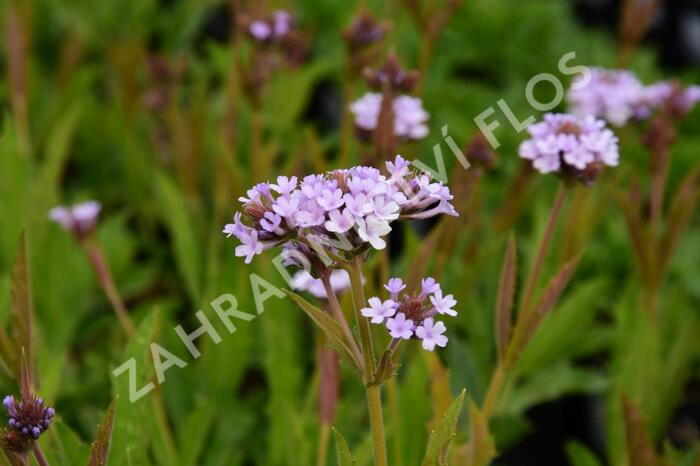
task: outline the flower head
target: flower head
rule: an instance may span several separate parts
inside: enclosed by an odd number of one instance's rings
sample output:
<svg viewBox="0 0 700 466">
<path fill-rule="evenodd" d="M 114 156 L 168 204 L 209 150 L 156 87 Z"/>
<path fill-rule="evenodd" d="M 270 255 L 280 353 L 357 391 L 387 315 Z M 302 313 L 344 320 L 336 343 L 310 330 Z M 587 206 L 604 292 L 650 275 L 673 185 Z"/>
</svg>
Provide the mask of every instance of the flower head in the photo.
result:
<svg viewBox="0 0 700 466">
<path fill-rule="evenodd" d="M 427 218 L 441 214 L 458 215 L 451 204 L 452 196 L 445 184 L 431 180 L 429 176 L 411 171 L 406 160 L 399 156 L 387 163 L 388 177 L 375 168 L 365 166 L 306 176 L 299 182 L 296 177 L 278 177 L 276 184 L 259 183 L 238 200 L 242 203 L 242 211 L 235 214 L 233 222 L 224 226 L 223 234 L 237 238 L 241 244 L 236 247 L 236 256 L 244 257 L 247 264 L 255 256 L 275 246 L 284 246 L 286 254 L 290 255 L 288 262 L 297 265 L 311 265 L 311 272 L 316 278 L 327 269 L 337 268 L 345 262 L 364 254 L 371 248 L 382 249 L 386 246 L 385 236 L 392 230 L 391 224 L 399 219 Z"/>
<path fill-rule="evenodd" d="M 527 129 L 532 137 L 521 144 L 519 150 L 520 157 L 531 160 L 534 168 L 542 173 L 554 172 L 566 179 L 579 181 L 589 185 L 603 166 L 616 166 L 619 161 L 618 139 L 611 130 L 607 128 L 604 122 L 592 116 L 580 117 L 567 114 L 546 114 L 543 121 L 532 125 Z"/>
<path fill-rule="evenodd" d="M 390 292 L 391 299 L 384 301 L 377 297 L 369 298 L 370 307 L 362 310 L 362 314 L 372 318 L 371 323 L 384 324 L 392 338 L 407 340 L 413 338 L 422 340 L 422 344 L 425 349 L 431 351 L 437 346 L 444 347 L 447 343 L 447 337 L 442 334 L 447 330 L 444 323 L 439 321 L 435 322 L 434 317 L 439 314 L 451 316 L 458 315 L 454 308 L 457 303 L 451 294 L 444 297 L 440 286 L 432 277 L 423 279 L 420 293 L 411 294 L 404 292 L 406 286 L 400 278 L 391 278 L 384 287 Z"/>
<path fill-rule="evenodd" d="M 49 218 L 60 225 L 63 229 L 73 234 L 77 239 L 81 240 L 87 238 L 95 229 L 101 208 L 101 204 L 96 201 L 88 201 L 70 206 L 59 206 L 52 209 L 49 213 Z"/>
<path fill-rule="evenodd" d="M 33 395 L 26 399 L 20 401 L 16 401 L 13 396 L 9 395 L 3 399 L 3 404 L 7 411 L 9 416 L 8 424 L 9 428 L 2 433 L 2 441 L 5 447 L 11 450 L 19 453 L 28 451 L 39 436 L 48 429 L 55 414 L 54 409 L 45 405 L 43 400 Z"/>
</svg>

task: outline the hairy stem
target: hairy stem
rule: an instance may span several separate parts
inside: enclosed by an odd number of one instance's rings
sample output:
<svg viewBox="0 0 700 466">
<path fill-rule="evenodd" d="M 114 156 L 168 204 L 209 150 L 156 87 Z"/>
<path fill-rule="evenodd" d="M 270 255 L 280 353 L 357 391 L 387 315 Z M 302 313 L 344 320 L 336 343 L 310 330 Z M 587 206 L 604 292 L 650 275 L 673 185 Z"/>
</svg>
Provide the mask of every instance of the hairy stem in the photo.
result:
<svg viewBox="0 0 700 466">
<path fill-rule="evenodd" d="M 35 441 L 33 448 L 33 452 L 39 466 L 49 466 L 49 465 L 39 445 Z"/>
<path fill-rule="evenodd" d="M 361 275 L 361 260 L 357 258 L 351 262 L 349 269 L 355 314 L 360 332 L 360 337 L 365 363 L 364 381 L 366 386 L 368 409 L 373 441 L 374 466 L 387 466 L 387 458 L 386 441 L 382 413 L 381 388 L 379 384 L 373 384 L 372 379 L 375 374 L 375 365 L 374 352 L 369 323 L 368 319 L 361 315 L 361 309 L 365 302 L 365 298 Z"/>
<path fill-rule="evenodd" d="M 567 194 L 567 186 L 561 185 L 558 192 L 553 206 L 550 215 L 544 234 L 537 253 L 533 268 L 528 280 L 525 293 L 524 298 L 520 307 L 520 317 L 527 313 L 534 293 L 545 258 L 550 246 L 552 237 L 565 199 Z"/>
<path fill-rule="evenodd" d="M 371 385 L 366 388 L 370 422 L 373 440 L 374 466 L 388 466 L 387 457 L 386 442 L 384 428 L 382 411 L 381 390 L 379 385 Z"/>
<path fill-rule="evenodd" d="M 495 409 L 497 400 L 504 382 L 505 381 L 506 369 L 503 363 L 499 362 L 493 374 L 486 394 L 484 400 L 482 411 L 486 419 L 489 419 Z"/>
<path fill-rule="evenodd" d="M 375 360 L 369 320 L 361 315 L 361 310 L 365 303 L 365 297 L 362 282 L 360 260 L 356 259 L 350 265 L 349 272 L 353 297 L 353 302 L 355 315 L 360 335 L 360 342 L 364 359 L 365 367 L 364 382 L 369 383 L 375 372 Z"/>
<path fill-rule="evenodd" d="M 102 250 L 96 243 L 89 242 L 84 245 L 89 258 L 92 265 L 99 283 L 106 295 L 125 332 L 128 336 L 132 336 L 135 332 L 135 328 L 129 316 L 123 301 L 117 289 Z"/>
</svg>

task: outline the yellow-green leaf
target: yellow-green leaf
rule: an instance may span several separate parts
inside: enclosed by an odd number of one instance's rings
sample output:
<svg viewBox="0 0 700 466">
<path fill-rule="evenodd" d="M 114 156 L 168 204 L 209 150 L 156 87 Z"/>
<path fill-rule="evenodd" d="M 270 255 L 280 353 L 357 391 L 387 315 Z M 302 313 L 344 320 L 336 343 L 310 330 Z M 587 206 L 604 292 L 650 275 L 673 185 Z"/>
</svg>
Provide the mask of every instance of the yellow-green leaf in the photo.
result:
<svg viewBox="0 0 700 466">
<path fill-rule="evenodd" d="M 456 434 L 457 425 L 465 395 L 464 389 L 457 398 L 452 403 L 445 413 L 440 423 L 436 429 L 431 432 L 425 456 L 422 465 L 425 466 L 443 466 L 447 464 L 447 460 L 449 447 Z"/>
</svg>

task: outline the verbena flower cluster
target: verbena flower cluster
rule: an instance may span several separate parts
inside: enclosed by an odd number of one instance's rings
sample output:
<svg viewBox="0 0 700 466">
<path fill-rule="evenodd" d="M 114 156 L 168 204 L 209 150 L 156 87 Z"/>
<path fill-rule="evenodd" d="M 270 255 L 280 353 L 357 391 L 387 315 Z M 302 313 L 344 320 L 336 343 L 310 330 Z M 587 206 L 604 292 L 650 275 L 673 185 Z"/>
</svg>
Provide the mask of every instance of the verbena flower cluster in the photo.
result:
<svg viewBox="0 0 700 466">
<path fill-rule="evenodd" d="M 101 204 L 96 201 L 88 201 L 68 207 L 64 206 L 59 206 L 52 209 L 49 213 L 49 218 L 59 224 L 62 228 L 71 233 L 78 239 L 82 239 L 90 235 L 95 228 L 101 208 Z"/>
<path fill-rule="evenodd" d="M 427 136 L 428 132 L 427 122 L 430 115 L 424 110 L 421 99 L 407 95 L 398 95 L 393 101 L 394 122 L 393 127 L 395 136 L 401 140 L 418 140 Z M 358 130 L 370 134 L 377 128 L 383 96 L 379 93 L 369 92 L 351 104 L 350 109 L 355 118 L 355 125 Z"/>
<path fill-rule="evenodd" d="M 5 446 L 13 451 L 20 452 L 27 451 L 35 439 L 39 438 L 40 435 L 47 430 L 51 423 L 55 414 L 54 409 L 45 405 L 43 400 L 33 395 L 29 398 L 20 401 L 16 401 L 13 396 L 9 395 L 3 399 L 3 404 L 7 410 L 9 417 L 8 423 L 9 429 L 3 433 L 3 442 Z"/>
<path fill-rule="evenodd" d="M 384 287 L 390 292 L 390 299 L 382 300 L 378 297 L 373 297 L 368 300 L 369 307 L 363 308 L 361 312 L 363 316 L 370 318 L 372 323 L 385 325 L 392 338 L 408 340 L 413 338 L 421 340 L 423 348 L 432 352 L 436 346 L 443 347 L 447 346 L 448 338 L 444 334 L 446 330 L 445 324 L 441 321 L 434 320 L 437 315 L 446 315 L 454 317 L 458 313 L 453 309 L 457 302 L 451 294 L 444 296 L 440 286 L 433 278 L 429 277 L 422 280 L 421 292 L 414 294 L 404 292 L 406 286 L 400 278 L 391 278 Z"/>
<path fill-rule="evenodd" d="M 592 116 L 579 117 L 567 114 L 546 114 L 543 120 L 528 127 L 531 138 L 521 143 L 519 150 L 520 157 L 531 160 L 534 168 L 542 173 L 555 172 L 565 177 L 588 183 L 592 181 L 603 166 L 616 166 L 619 161 L 619 152 L 618 139 L 603 121 Z"/>
<path fill-rule="evenodd" d="M 610 70 L 599 68 L 590 68 L 589 82 L 584 82 L 585 75 L 580 75 L 575 78 L 567 95 L 570 111 L 574 114 L 580 116 L 592 115 L 604 119 L 615 126 L 621 126 L 633 120 L 647 119 L 655 110 L 670 102 L 670 99 L 676 99 L 684 112 L 688 112 L 700 99 L 700 86 L 693 86 L 683 89 L 676 82 L 664 81 L 646 87 L 630 70 Z"/>
<path fill-rule="evenodd" d="M 294 23 L 293 17 L 291 13 L 285 10 L 274 10 L 269 17 L 252 21 L 248 27 L 248 32 L 252 38 L 258 41 L 263 42 L 271 41 L 280 39 L 286 35 L 292 30 Z"/>
<path fill-rule="evenodd" d="M 400 218 L 427 218 L 441 214 L 458 215 L 450 202 L 453 197 L 446 186 L 410 169 L 410 163 L 399 155 L 391 162 L 386 163 L 388 177 L 373 167 L 363 166 L 306 176 L 300 183 L 296 177 L 279 176 L 276 183 L 261 183 L 247 191 L 247 197 L 239 197 L 244 209 L 234 215 L 234 222 L 225 226 L 223 232 L 229 236 L 235 236 L 241 243 L 235 250 L 237 256 L 245 257 L 245 263 L 250 263 L 253 257 L 274 246 L 284 245 L 287 260 L 301 266 L 318 265 L 319 247 L 333 257 L 348 261 L 371 248 L 382 249 L 387 245 L 384 238 L 391 230 L 391 223 Z"/>
</svg>

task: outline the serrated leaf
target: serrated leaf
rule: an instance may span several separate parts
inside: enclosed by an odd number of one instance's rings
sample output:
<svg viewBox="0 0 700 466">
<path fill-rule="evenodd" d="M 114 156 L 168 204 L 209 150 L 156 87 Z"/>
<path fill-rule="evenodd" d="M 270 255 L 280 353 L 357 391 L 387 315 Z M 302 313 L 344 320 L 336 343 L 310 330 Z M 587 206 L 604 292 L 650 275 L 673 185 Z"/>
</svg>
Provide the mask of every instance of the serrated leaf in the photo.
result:
<svg viewBox="0 0 700 466">
<path fill-rule="evenodd" d="M 541 322 L 554 307 L 563 291 L 574 273 L 581 256 L 578 255 L 564 264 L 560 270 L 549 282 L 542 293 L 529 320 L 524 339 L 520 349 L 526 346 L 538 328 Z"/>
<path fill-rule="evenodd" d="M 657 466 L 658 464 L 652 441 L 640 411 L 635 403 L 624 394 L 622 397 L 623 415 L 625 428 L 625 436 L 627 448 L 629 464 L 636 466 Z"/>
<path fill-rule="evenodd" d="M 148 455 L 147 448 L 149 438 L 148 431 L 145 427 L 143 419 L 149 412 L 147 395 L 133 402 L 130 401 L 130 382 L 128 373 L 124 372 L 117 376 L 112 375 L 113 396 L 117 399 L 116 410 L 120 412 L 119 428 L 113 432 L 112 445 L 109 454 L 110 463 L 115 465 L 128 464 L 149 464 L 147 460 Z M 149 347 L 155 336 L 158 318 L 158 311 L 154 310 L 142 320 L 116 367 L 133 358 L 136 365 L 135 381 L 136 389 L 140 389 L 150 382 L 153 374 L 153 366 Z"/>
<path fill-rule="evenodd" d="M 330 344 L 338 353 L 341 358 L 352 367 L 361 373 L 362 367 L 359 356 L 354 354 L 344 336 L 339 324 L 327 313 L 314 306 L 299 295 L 288 290 L 283 290 L 316 324 L 327 336 Z"/>
<path fill-rule="evenodd" d="M 113 400 L 108 409 L 96 439 L 92 446 L 88 463 L 88 466 L 103 466 L 107 464 L 108 457 L 111 444 L 116 405 L 116 400 Z"/>
<path fill-rule="evenodd" d="M 353 457 L 348 445 L 346 441 L 342 435 L 333 427 L 333 431 L 336 445 L 337 461 L 338 466 L 354 466 L 358 463 Z"/>
<path fill-rule="evenodd" d="M 457 398 L 452 403 L 445 413 L 441 421 L 435 430 L 432 430 L 428 443 L 425 456 L 422 465 L 425 466 L 443 466 L 447 464 L 448 453 L 450 445 L 456 434 L 457 425 L 465 395 L 464 389 Z"/>
<path fill-rule="evenodd" d="M 11 288 L 13 331 L 14 336 L 18 346 L 15 350 L 23 352 L 27 362 L 29 376 L 33 379 L 34 371 L 33 321 L 33 316 L 27 260 L 26 245 L 26 235 L 22 232 L 18 253 L 11 274 Z M 17 379 L 18 381 L 21 375 L 18 366 Z"/>
<path fill-rule="evenodd" d="M 495 328 L 497 347 L 499 359 L 503 359 L 505 357 L 512 329 L 512 318 L 517 270 L 517 262 L 515 237 L 512 233 L 509 237 L 500 278 L 496 310 Z"/>
</svg>

